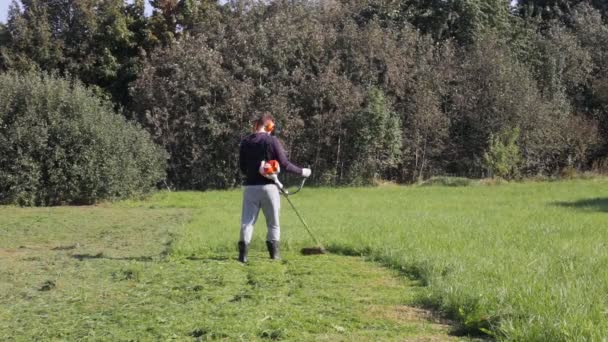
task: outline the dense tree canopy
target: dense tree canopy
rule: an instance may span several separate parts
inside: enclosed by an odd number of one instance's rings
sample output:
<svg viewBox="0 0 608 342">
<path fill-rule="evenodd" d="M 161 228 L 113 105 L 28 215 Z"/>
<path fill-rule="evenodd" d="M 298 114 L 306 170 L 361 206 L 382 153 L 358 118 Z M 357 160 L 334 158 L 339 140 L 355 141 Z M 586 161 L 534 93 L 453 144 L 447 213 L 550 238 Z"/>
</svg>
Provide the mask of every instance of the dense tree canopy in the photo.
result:
<svg viewBox="0 0 608 342">
<path fill-rule="evenodd" d="M 524 16 L 539 16 L 544 20 L 558 19 L 566 23 L 573 23 L 575 19 L 574 17 L 578 6 L 582 4 L 586 4 L 596 8 L 599 12 L 605 16 L 608 15 L 608 3 L 603 0 L 518 0 L 520 11 Z"/>
<path fill-rule="evenodd" d="M 21 71 L 42 70 L 77 78 L 114 102 L 130 120 L 138 121 L 169 154 L 168 181 L 175 187 L 187 189 L 224 188 L 240 184 L 236 161 L 239 139 L 248 132 L 253 114 L 260 111 L 272 111 L 281 126 L 280 136 L 293 160 L 312 166 L 316 182 L 326 184 L 362 184 L 384 179 L 407 183 L 443 173 L 476 177 L 492 175 L 494 169 L 486 157 L 502 144 L 497 139 L 517 130 L 517 139 L 509 140 L 509 153 L 517 156 L 517 175 L 557 174 L 565 167 L 583 170 L 602 164 L 608 153 L 608 43 L 607 4 L 599 0 L 520 0 L 514 9 L 509 0 L 354 0 L 277 0 L 273 1 L 233 0 L 226 3 L 209 0 L 153 0 L 153 15 L 145 17 L 143 1 L 101 0 L 24 0 L 12 5 L 6 26 L 0 26 L 0 69 Z"/>
</svg>

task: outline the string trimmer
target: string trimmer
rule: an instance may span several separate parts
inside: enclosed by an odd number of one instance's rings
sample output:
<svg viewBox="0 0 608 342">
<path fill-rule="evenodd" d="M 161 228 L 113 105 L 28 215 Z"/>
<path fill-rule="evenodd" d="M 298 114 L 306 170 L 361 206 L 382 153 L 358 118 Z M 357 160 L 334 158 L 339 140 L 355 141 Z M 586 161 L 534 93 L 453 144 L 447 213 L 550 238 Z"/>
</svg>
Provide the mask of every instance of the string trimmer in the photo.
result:
<svg viewBox="0 0 608 342">
<path fill-rule="evenodd" d="M 325 254 L 326 250 L 316 237 L 315 237 L 310 228 L 292 202 L 290 197 L 301 191 L 305 184 L 307 178 L 303 178 L 299 186 L 295 191 L 289 192 L 278 179 L 278 173 L 281 171 L 277 161 L 271 160 L 270 162 L 264 163 L 260 170 L 264 176 L 272 180 L 273 180 L 292 208 L 310 236 L 316 245 L 316 247 L 308 247 L 302 248 L 301 253 L 305 255 L 312 255 Z"/>
</svg>

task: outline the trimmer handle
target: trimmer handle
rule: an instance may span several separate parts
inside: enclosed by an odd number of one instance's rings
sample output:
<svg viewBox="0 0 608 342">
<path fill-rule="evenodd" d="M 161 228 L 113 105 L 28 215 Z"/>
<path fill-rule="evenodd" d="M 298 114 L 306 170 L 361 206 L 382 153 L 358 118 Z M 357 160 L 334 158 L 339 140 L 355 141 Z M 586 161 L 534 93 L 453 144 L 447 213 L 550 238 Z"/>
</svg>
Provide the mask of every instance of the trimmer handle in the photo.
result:
<svg viewBox="0 0 608 342">
<path fill-rule="evenodd" d="M 282 187 L 284 188 L 279 187 L 280 190 L 285 196 L 289 196 L 290 195 L 289 191 L 286 188 Z"/>
<path fill-rule="evenodd" d="M 283 186 L 283 184 L 278 181 L 278 178 L 273 178 L 274 181 L 277 186 L 282 193 L 286 196 L 294 195 L 295 194 L 302 190 L 303 186 L 304 186 L 307 179 L 308 178 L 303 178 L 301 183 L 298 188 L 294 191 L 293 192 L 289 192 L 287 188 Z"/>
<path fill-rule="evenodd" d="M 293 195 L 301 191 L 304 186 L 306 181 L 308 179 L 307 177 L 303 177 L 301 183 L 298 188 L 294 191 L 290 193 L 287 188 L 283 186 L 283 184 L 279 181 L 277 172 L 269 177 L 268 175 L 267 177 L 273 180 L 275 184 L 284 195 L 287 196 Z"/>
</svg>

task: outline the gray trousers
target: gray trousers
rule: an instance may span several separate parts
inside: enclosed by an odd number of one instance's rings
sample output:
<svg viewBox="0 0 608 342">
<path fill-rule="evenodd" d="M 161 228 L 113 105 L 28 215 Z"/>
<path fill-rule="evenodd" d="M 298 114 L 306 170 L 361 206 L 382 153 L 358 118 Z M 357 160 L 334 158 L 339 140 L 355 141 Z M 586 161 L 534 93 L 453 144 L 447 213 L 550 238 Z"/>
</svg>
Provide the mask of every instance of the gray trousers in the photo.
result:
<svg viewBox="0 0 608 342">
<path fill-rule="evenodd" d="M 280 241 L 279 213 L 280 209 L 280 195 L 278 187 L 273 184 L 266 185 L 246 186 L 244 188 L 240 236 L 240 240 L 248 244 L 251 242 L 254 227 L 261 208 L 266 219 L 268 231 L 266 241 Z"/>
</svg>

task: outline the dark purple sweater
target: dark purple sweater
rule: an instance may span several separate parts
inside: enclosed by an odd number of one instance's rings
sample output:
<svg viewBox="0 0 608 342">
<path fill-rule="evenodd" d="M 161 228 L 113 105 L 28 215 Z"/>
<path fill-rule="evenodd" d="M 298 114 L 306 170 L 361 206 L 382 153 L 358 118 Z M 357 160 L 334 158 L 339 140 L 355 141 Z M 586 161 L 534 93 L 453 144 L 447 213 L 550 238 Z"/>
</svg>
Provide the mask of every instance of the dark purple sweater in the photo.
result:
<svg viewBox="0 0 608 342">
<path fill-rule="evenodd" d="M 263 176 L 259 172 L 259 168 L 262 160 L 277 160 L 281 168 L 281 172 L 287 171 L 296 174 L 302 174 L 302 169 L 289 161 L 281 144 L 277 138 L 266 133 L 255 133 L 248 136 L 241 141 L 240 146 L 239 162 L 241 171 L 245 176 L 244 185 L 260 185 L 273 184 L 273 181 Z"/>
</svg>

